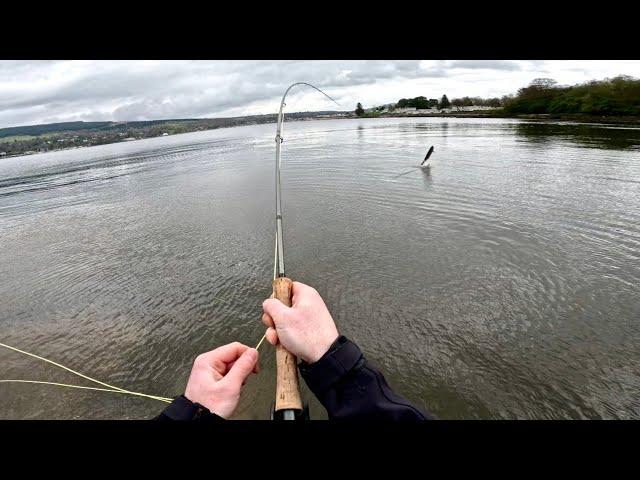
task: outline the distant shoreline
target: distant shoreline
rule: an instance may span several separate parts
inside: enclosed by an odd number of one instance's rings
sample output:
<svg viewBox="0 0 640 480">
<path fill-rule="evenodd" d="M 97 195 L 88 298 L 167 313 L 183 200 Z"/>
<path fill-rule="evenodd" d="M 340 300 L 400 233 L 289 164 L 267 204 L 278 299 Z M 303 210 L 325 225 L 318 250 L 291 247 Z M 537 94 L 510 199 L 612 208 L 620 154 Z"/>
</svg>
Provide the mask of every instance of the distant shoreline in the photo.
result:
<svg viewBox="0 0 640 480">
<path fill-rule="evenodd" d="M 398 114 L 388 113 L 377 115 L 365 115 L 361 117 L 348 117 L 351 118 L 452 118 L 495 118 L 525 120 L 536 121 L 567 121 L 579 123 L 602 124 L 640 126 L 640 116 L 598 116 L 583 114 L 526 114 L 512 115 L 499 112 L 477 110 L 473 112 L 426 113 L 408 114 Z"/>
<path fill-rule="evenodd" d="M 484 118 L 511 119 L 541 122 L 551 121 L 556 122 L 564 122 L 611 125 L 622 125 L 636 127 L 640 127 L 640 116 L 597 116 L 582 114 L 529 114 L 511 115 L 500 112 L 479 110 L 474 112 L 419 113 L 412 114 L 400 113 L 367 114 L 360 116 L 353 114 L 337 116 L 325 115 L 316 117 L 292 118 L 288 122 L 299 122 L 315 120 L 371 119 L 398 118 Z M 8 154 L 0 156 L 0 160 L 4 159 L 43 153 L 71 150 L 101 145 L 109 145 L 131 141 L 162 137 L 167 135 L 159 134 L 157 135 L 122 139 L 117 141 L 102 143 L 97 145 L 69 146 L 54 148 L 44 151 L 27 151 L 14 154 Z M 250 125 L 276 123 L 267 121 L 265 122 L 253 123 L 242 125 L 225 125 L 208 128 L 192 130 L 176 133 L 171 136 L 200 131 L 204 131 Z"/>
</svg>

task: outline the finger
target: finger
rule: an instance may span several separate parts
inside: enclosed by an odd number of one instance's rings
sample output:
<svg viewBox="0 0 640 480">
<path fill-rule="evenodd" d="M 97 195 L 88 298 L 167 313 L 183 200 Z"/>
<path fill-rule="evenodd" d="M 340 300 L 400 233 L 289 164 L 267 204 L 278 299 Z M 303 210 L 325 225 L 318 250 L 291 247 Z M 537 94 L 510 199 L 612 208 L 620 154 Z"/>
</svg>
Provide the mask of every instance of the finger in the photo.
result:
<svg viewBox="0 0 640 480">
<path fill-rule="evenodd" d="M 225 377 L 225 380 L 234 383 L 238 385 L 242 385 L 246 378 L 253 372 L 258 360 L 259 355 L 257 350 L 254 348 L 248 348 L 236 361 Z"/>
<path fill-rule="evenodd" d="M 238 342 L 234 342 L 229 344 L 219 347 L 211 351 L 202 354 L 198 356 L 197 361 L 202 362 L 213 367 L 220 364 L 220 362 L 227 364 L 236 360 L 250 347 L 247 346 Z"/>
<path fill-rule="evenodd" d="M 286 316 L 291 308 L 285 305 L 280 301 L 276 299 L 268 299 L 263 302 L 263 308 L 264 312 L 270 316 L 274 322 L 276 324 L 282 321 Z"/>
<path fill-rule="evenodd" d="M 265 313 L 263 313 L 262 317 L 262 321 L 265 326 L 270 327 L 274 327 L 275 329 L 275 325 L 272 318 L 269 314 Z"/>
<path fill-rule="evenodd" d="M 268 342 L 275 346 L 278 342 L 278 338 L 277 333 L 275 329 L 270 327 L 271 328 L 268 328 L 265 335 Z"/>
<path fill-rule="evenodd" d="M 312 287 L 303 283 L 294 281 L 292 287 L 292 305 L 296 305 L 305 299 L 313 295 L 317 295 L 317 291 Z"/>
</svg>

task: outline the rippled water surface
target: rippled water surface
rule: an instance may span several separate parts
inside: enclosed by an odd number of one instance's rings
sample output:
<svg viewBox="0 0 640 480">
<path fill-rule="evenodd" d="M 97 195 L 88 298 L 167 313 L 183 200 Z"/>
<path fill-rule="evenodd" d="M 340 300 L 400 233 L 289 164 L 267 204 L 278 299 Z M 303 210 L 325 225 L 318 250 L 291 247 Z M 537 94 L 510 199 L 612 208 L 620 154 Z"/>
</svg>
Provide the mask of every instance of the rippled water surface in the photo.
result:
<svg viewBox="0 0 640 480">
<path fill-rule="evenodd" d="M 283 172 L 286 265 L 292 278 L 314 285 L 325 298 L 341 331 L 356 341 L 400 393 L 442 418 L 640 418 L 640 129 L 562 124 L 539 124 L 505 120 L 431 118 L 340 120 L 289 123 L 284 127 Z M 0 341 L 45 356 L 120 387 L 167 396 L 182 394 L 195 355 L 234 339 L 254 346 L 262 334 L 261 301 L 269 295 L 273 263 L 274 169 L 274 124 L 226 129 L 0 160 Z M 0 384 L 0 418 L 150 418 L 165 405 L 151 400 L 47 386 Z M 248 381 L 237 418 L 267 419 L 275 387 L 274 349 L 262 349 L 262 372 Z M 87 384 L 51 366 L 0 348 L 0 377 Z M 430 170 L 415 168 L 431 145 L 435 147 Z M 315 419 L 327 415 L 306 390 Z"/>
</svg>

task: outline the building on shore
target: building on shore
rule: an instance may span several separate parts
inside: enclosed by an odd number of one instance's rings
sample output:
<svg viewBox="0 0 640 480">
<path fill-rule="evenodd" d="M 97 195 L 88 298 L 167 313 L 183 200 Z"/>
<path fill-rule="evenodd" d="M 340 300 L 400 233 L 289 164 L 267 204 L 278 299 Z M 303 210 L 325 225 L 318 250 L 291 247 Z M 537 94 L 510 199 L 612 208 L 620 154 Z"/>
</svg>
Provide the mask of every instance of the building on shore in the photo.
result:
<svg viewBox="0 0 640 480">
<path fill-rule="evenodd" d="M 465 112 L 478 111 L 495 110 L 497 107 L 482 106 L 478 105 L 472 105 L 474 106 L 469 106 L 451 107 L 447 109 L 447 113 L 452 112 Z"/>
<path fill-rule="evenodd" d="M 415 107 L 406 107 L 402 108 L 397 108 L 393 110 L 394 113 L 405 114 L 411 115 L 425 112 L 427 110 L 418 109 Z"/>
<path fill-rule="evenodd" d="M 415 115 L 432 115 L 453 113 L 460 112 L 486 111 L 490 110 L 494 110 L 498 107 L 481 106 L 477 105 L 471 106 L 452 106 L 445 108 L 439 108 L 436 106 L 424 109 L 413 107 L 394 108 L 393 104 L 368 109 L 364 109 L 366 113 L 374 112 L 408 116 Z"/>
</svg>

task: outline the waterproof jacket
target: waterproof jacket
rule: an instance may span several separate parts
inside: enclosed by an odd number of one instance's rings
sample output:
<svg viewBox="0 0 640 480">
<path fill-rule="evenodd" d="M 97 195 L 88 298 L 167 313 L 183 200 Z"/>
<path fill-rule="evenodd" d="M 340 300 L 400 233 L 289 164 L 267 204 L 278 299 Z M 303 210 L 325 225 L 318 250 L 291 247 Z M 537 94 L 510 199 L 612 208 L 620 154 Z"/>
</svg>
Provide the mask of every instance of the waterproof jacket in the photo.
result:
<svg viewBox="0 0 640 480">
<path fill-rule="evenodd" d="M 321 359 L 312 364 L 300 363 L 299 370 L 307 385 L 327 411 L 330 420 L 407 420 L 411 421 L 433 419 L 432 415 L 421 411 L 407 400 L 391 390 L 380 371 L 368 362 L 357 345 L 341 335 L 331 346 Z M 165 421 L 176 420 L 195 420 L 211 422 L 224 421 L 221 417 L 217 416 L 201 405 L 193 403 L 181 394 L 155 420 Z"/>
</svg>

